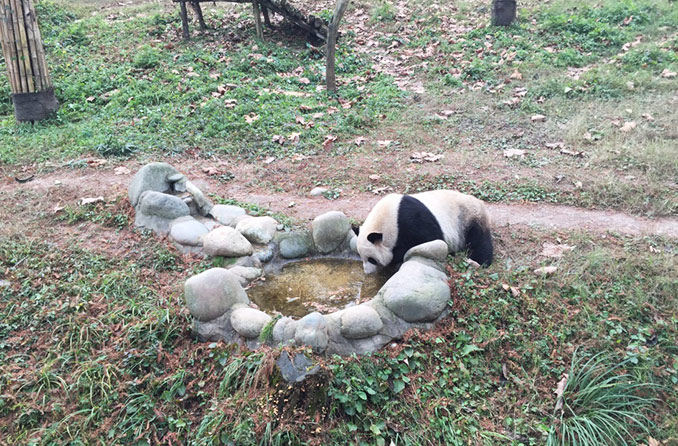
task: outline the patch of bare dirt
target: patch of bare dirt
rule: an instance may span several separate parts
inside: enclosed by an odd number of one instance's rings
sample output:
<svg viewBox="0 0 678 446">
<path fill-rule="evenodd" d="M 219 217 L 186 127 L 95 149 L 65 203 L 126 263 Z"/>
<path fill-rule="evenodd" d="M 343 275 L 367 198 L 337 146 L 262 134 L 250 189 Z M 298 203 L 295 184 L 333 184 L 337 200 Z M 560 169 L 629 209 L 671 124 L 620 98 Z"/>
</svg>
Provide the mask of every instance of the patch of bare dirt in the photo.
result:
<svg viewBox="0 0 678 446">
<path fill-rule="evenodd" d="M 315 161 L 306 166 L 294 166 L 287 162 L 266 170 L 274 171 L 272 177 L 286 177 L 288 181 L 282 191 L 271 192 L 270 183 L 262 184 L 256 178 L 263 178 L 260 165 L 224 163 L 236 179 L 223 184 L 204 167 L 210 163 L 203 160 L 183 159 L 173 163 L 204 190 L 225 197 L 256 204 L 287 215 L 301 222 L 311 220 L 318 215 L 331 210 L 339 210 L 357 221 L 362 221 L 382 195 L 354 190 L 344 190 L 339 198 L 332 200 L 321 197 L 310 197 L 307 190 L 315 184 L 307 178 L 310 171 L 318 170 Z M 108 203 L 126 196 L 126 187 L 141 164 L 135 161 L 125 163 L 131 173 L 117 174 L 113 166 L 78 169 L 59 169 L 49 173 L 37 175 L 34 180 L 26 183 L 17 183 L 12 176 L 0 180 L 0 216 L 4 224 L 0 234 L 8 235 L 26 231 L 26 227 L 39 232 L 52 229 L 47 224 L 55 214 L 55 208 L 62 206 L 78 206 L 81 198 L 102 196 Z M 678 218 L 649 219 L 612 211 L 590 210 L 559 205 L 497 203 L 488 205 L 495 227 L 528 226 L 554 230 L 583 230 L 596 233 L 612 232 L 634 236 L 655 235 L 678 238 Z M 73 239 L 84 243 L 96 239 L 102 250 L 119 249 L 130 234 L 110 229 L 94 238 L 89 232 L 92 228 L 85 224 L 76 226 L 59 225 L 59 234 L 51 237 Z M 95 231 L 102 231 L 98 225 Z"/>
</svg>

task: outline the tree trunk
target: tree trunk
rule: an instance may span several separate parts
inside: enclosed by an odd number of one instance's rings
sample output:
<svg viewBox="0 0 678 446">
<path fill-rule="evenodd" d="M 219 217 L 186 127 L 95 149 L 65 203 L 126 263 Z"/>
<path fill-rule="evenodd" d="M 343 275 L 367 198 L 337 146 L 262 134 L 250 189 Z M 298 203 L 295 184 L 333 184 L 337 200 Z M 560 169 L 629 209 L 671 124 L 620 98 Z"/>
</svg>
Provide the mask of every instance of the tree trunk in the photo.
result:
<svg viewBox="0 0 678 446">
<path fill-rule="evenodd" d="M 37 121 L 45 118 L 58 109 L 58 103 L 55 96 L 47 65 L 36 15 L 32 0 L 0 0 L 0 39 L 9 77 L 16 121 Z"/>
<path fill-rule="evenodd" d="M 492 11 L 492 25 L 497 26 L 508 26 L 512 24 L 516 17 L 516 0 L 493 0 Z"/>
<path fill-rule="evenodd" d="M 332 93 L 336 92 L 335 61 L 335 51 L 339 24 L 344 14 L 350 0 L 338 0 L 335 9 L 334 15 L 333 15 L 328 28 L 327 41 L 326 77 L 326 85 L 327 91 Z"/>
</svg>

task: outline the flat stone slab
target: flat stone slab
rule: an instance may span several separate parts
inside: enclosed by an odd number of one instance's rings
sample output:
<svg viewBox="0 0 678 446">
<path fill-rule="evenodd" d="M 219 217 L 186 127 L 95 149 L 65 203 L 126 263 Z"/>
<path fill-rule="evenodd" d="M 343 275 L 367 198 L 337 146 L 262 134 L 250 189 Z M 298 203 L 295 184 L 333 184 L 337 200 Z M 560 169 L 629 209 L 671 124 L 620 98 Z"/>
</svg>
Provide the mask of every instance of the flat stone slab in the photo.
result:
<svg viewBox="0 0 678 446">
<path fill-rule="evenodd" d="M 225 205 L 217 204 L 212 207 L 209 213 L 212 216 L 221 224 L 227 226 L 235 226 L 232 224 L 236 218 L 240 216 L 246 215 L 246 211 L 242 208 L 237 206 L 229 205 Z"/>
</svg>

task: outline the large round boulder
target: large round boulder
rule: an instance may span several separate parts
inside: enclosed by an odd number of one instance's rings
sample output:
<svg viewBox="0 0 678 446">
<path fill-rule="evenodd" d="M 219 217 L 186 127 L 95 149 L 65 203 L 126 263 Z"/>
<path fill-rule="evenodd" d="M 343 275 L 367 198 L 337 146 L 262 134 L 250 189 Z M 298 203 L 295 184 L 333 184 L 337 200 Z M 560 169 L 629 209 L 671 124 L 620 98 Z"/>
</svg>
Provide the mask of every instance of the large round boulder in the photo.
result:
<svg viewBox="0 0 678 446">
<path fill-rule="evenodd" d="M 187 306 L 192 316 L 196 319 L 203 322 L 215 319 L 223 314 L 236 304 L 248 304 L 249 300 L 236 275 L 223 268 L 212 268 L 188 279 L 184 286 L 184 295 Z"/>
<path fill-rule="evenodd" d="M 327 324 L 321 313 L 313 312 L 300 319 L 297 323 L 294 339 L 296 344 L 310 346 L 315 352 L 320 353 L 324 352 L 328 348 L 329 338 L 327 328 Z"/>
<path fill-rule="evenodd" d="M 202 246 L 202 237 L 209 232 L 206 226 L 200 222 L 189 216 L 185 216 L 172 221 L 170 228 L 170 237 L 179 244 L 191 246 Z"/>
<path fill-rule="evenodd" d="M 140 197 L 138 205 L 138 212 L 148 216 L 155 216 L 170 220 L 190 214 L 189 208 L 183 200 L 176 196 L 154 191 L 146 191 Z"/>
<path fill-rule="evenodd" d="M 310 235 L 304 232 L 296 232 L 285 235 L 279 239 L 279 244 L 280 254 L 283 258 L 290 259 L 305 257 L 311 252 L 312 246 L 312 241 Z"/>
<path fill-rule="evenodd" d="M 400 269 L 382 288 L 384 302 L 388 309 L 407 322 L 427 322 L 435 320 L 444 310 L 451 295 L 446 275 L 436 268 L 418 262 L 408 261 L 402 265 Z"/>
<path fill-rule="evenodd" d="M 312 223 L 312 233 L 313 241 L 318 252 L 325 254 L 336 250 L 344 241 L 350 228 L 350 223 L 346 215 L 338 211 L 330 211 L 315 218 Z"/>
<path fill-rule="evenodd" d="M 216 220 L 223 225 L 228 226 L 233 226 L 232 224 L 236 217 L 242 216 L 246 214 L 245 209 L 237 206 L 229 205 L 225 205 L 217 204 L 212 207 L 209 213 Z"/>
</svg>

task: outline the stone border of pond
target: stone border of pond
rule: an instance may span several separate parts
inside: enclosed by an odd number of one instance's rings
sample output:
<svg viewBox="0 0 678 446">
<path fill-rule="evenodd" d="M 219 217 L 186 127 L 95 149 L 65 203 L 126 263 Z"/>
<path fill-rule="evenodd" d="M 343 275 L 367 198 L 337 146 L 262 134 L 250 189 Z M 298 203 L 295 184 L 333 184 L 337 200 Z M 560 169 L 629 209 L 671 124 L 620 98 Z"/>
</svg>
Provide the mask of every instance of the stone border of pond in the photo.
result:
<svg viewBox="0 0 678 446">
<path fill-rule="evenodd" d="M 184 297 L 193 320 L 193 331 L 201 341 L 220 341 L 233 342 L 255 349 L 264 344 L 272 346 L 294 345 L 311 347 L 315 353 L 348 355 L 353 353 L 362 354 L 377 351 L 412 328 L 431 329 L 435 322 L 446 315 L 451 294 L 445 269 L 448 247 L 444 241 L 437 240 L 414 247 L 407 252 L 400 268 L 369 301 L 327 314 L 313 312 L 299 319 L 284 316 L 275 318 L 259 309 L 249 300 L 245 287 L 263 275 L 264 270 L 292 259 L 334 257 L 357 258 L 356 243 L 357 238 L 346 215 L 337 211 L 327 212 L 315 218 L 308 229 L 288 232 L 271 216 L 258 217 L 247 215 L 245 209 L 229 205 L 215 205 L 192 183 L 172 166 L 165 163 L 152 163 L 140 168 L 128 188 L 129 199 L 136 211 L 135 224 L 167 236 L 182 251 L 227 258 L 228 267 L 212 268 L 189 278 L 184 284 Z"/>
</svg>

